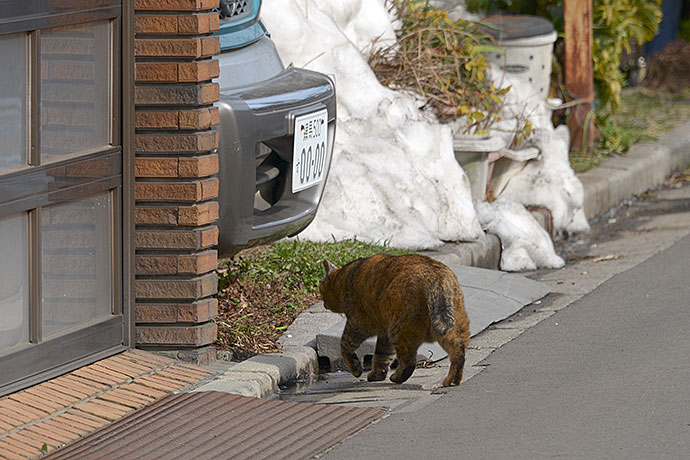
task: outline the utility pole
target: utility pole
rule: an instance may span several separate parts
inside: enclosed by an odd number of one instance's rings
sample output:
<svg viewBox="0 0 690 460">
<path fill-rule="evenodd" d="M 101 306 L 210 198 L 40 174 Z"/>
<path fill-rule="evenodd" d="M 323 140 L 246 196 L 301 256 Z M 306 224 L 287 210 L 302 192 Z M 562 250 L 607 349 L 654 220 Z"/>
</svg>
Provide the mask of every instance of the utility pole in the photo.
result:
<svg viewBox="0 0 690 460">
<path fill-rule="evenodd" d="M 597 135 L 594 123 L 593 103 L 594 98 L 592 46 L 593 39 L 592 24 L 592 0 L 564 0 L 563 5 L 564 10 L 565 52 L 565 88 L 577 100 L 583 101 L 573 108 L 568 119 L 568 123 L 571 140 L 571 149 L 575 150 L 591 152 Z"/>
</svg>

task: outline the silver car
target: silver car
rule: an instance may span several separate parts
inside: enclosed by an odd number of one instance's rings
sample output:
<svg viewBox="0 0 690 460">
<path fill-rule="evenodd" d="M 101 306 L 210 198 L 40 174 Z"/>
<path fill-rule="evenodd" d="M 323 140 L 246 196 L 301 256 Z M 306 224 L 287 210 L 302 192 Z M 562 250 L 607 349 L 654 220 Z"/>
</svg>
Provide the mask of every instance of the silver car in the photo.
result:
<svg viewBox="0 0 690 460">
<path fill-rule="evenodd" d="M 221 255 L 231 255 L 243 248 L 298 234 L 312 221 L 319 205 L 330 167 L 336 124 L 335 86 L 330 78 L 323 74 L 293 67 L 285 68 L 267 31 L 259 18 L 261 0 L 223 0 L 220 7 L 221 25 L 217 34 L 220 38 L 220 115 L 220 190 L 219 251 Z"/>
</svg>

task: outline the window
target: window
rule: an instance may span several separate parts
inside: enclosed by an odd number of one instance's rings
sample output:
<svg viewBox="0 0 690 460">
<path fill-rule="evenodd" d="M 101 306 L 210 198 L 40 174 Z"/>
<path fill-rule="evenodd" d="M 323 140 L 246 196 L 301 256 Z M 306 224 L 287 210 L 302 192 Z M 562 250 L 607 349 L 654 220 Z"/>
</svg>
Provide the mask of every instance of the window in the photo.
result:
<svg viewBox="0 0 690 460">
<path fill-rule="evenodd" d="M 109 22 L 99 22 L 60 27 L 41 31 L 40 42 L 40 100 L 41 120 L 40 129 L 41 163 L 55 161 L 64 157 L 110 145 L 110 106 L 111 60 Z"/>
<path fill-rule="evenodd" d="M 18 345 L 29 343 L 30 336 L 29 309 L 29 281 L 28 222 L 27 212 L 6 217 L 0 219 L 0 273 L 0 352 Z"/>
<path fill-rule="evenodd" d="M 122 305 L 123 239 L 122 211 L 123 153 L 120 119 L 120 58 L 122 0 L 85 0 L 67 6 L 50 2 L 7 0 L 0 18 L 0 61 L 7 64 L 0 67 L 0 370 L 0 397 L 50 373 L 58 373 L 98 355 L 122 348 L 125 341 L 125 310 Z"/>
<path fill-rule="evenodd" d="M 13 34 L 5 36 L 0 36 L 0 55 L 4 62 L 13 64 L 0 66 L 0 120 L 0 173 L 27 165 L 28 115 L 27 111 L 28 89 L 27 85 L 28 75 L 28 34 Z"/>
<path fill-rule="evenodd" d="M 113 313 L 112 258 L 112 211 L 109 193 L 103 193 L 95 196 L 43 208 L 41 214 L 41 232 L 42 334 L 44 339 L 61 333 L 81 324 L 107 317 Z"/>
</svg>

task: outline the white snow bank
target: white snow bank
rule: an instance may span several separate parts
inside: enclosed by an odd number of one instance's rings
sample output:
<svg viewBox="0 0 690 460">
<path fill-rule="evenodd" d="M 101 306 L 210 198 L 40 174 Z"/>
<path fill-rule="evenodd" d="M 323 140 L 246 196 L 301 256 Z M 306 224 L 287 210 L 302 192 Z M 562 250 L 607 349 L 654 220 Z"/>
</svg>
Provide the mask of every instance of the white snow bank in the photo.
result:
<svg viewBox="0 0 690 460">
<path fill-rule="evenodd" d="M 541 152 L 540 158 L 528 162 L 523 170 L 510 179 L 501 194 L 525 205 L 540 206 L 549 209 L 552 214 L 554 232 L 559 235 L 565 232 L 573 233 L 590 231 L 583 207 L 584 193 L 582 184 L 570 166 L 568 155 L 569 149 L 569 133 L 567 127 L 562 125 L 554 129 L 551 119 L 551 112 L 533 87 L 522 78 L 507 74 L 493 67 L 492 72 L 495 85 L 502 88 L 511 85 L 511 89 L 506 95 L 504 108 L 501 113 L 502 121 L 494 125 L 493 131 L 503 136 L 508 144 L 512 139 L 512 133 L 520 119 L 529 119 L 536 131 L 526 142 L 523 147 L 536 146 Z"/>
<path fill-rule="evenodd" d="M 557 233 L 588 230 L 583 208 L 583 188 L 569 165 L 567 130 L 562 127 L 554 130 L 545 104 L 528 82 L 494 68 L 492 73 L 496 87 L 512 86 L 501 114 L 502 119 L 493 131 L 510 143 L 516 127 L 527 118 L 537 130 L 524 146 L 536 146 L 541 152 L 539 159 L 530 161 L 506 186 L 500 199 L 493 204 L 479 203 L 472 205 L 468 178 L 454 159 L 451 128 L 420 112 L 418 100 L 413 96 L 385 88 L 379 83 L 362 54 L 371 50 L 371 44 L 391 43 L 395 36 L 393 24 L 383 0 L 265 0 L 262 15 L 284 62 L 329 74 L 336 81 L 338 116 L 334 155 L 324 196 L 315 220 L 300 236 L 307 239 L 322 241 L 355 237 L 372 242 L 386 241 L 393 246 L 418 249 L 431 248 L 448 241 L 472 241 L 482 235 L 477 214 L 487 231 L 500 235 L 504 249 L 501 267 L 507 271 L 562 266 L 562 260 L 555 253 L 549 236 L 520 204 L 546 207 L 552 212 L 554 229 Z"/>
<path fill-rule="evenodd" d="M 582 184 L 570 167 L 568 159 L 569 141 L 569 132 L 566 126 L 562 125 L 554 130 L 539 130 L 533 137 L 531 144 L 539 148 L 542 153 L 542 160 L 529 162 L 523 170 L 509 181 L 501 196 L 506 196 L 526 205 L 540 206 L 545 207 L 551 211 L 554 231 L 557 235 L 567 232 L 572 233 L 589 231 L 589 226 L 583 209 L 584 192 Z"/>
<path fill-rule="evenodd" d="M 500 263 L 500 268 L 505 271 L 516 271 L 533 270 L 537 268 L 559 268 L 564 266 L 564 261 L 556 254 L 549 234 L 540 226 L 529 212 L 520 204 L 505 197 L 500 197 L 492 203 L 484 202 L 477 202 L 477 213 L 482 226 L 487 231 L 499 236 L 503 248 Z"/>
<path fill-rule="evenodd" d="M 466 7 L 466 2 L 462 0 L 431 0 L 430 4 L 435 7 L 447 9 L 449 12 L 449 17 L 453 20 L 462 19 L 470 21 L 477 21 L 481 19 L 479 15 L 469 12 Z"/>
<path fill-rule="evenodd" d="M 454 159 L 451 129 L 419 112 L 417 100 L 412 96 L 387 89 L 380 84 L 360 52 L 376 39 L 394 37 L 393 27 L 382 0 L 265 0 L 261 16 L 271 34 L 283 61 L 332 75 L 336 83 L 338 115 L 334 155 L 325 192 L 316 218 L 300 236 L 307 239 L 322 241 L 355 237 L 372 242 L 388 241 L 392 246 L 419 249 L 437 247 L 444 241 L 465 241 L 478 239 L 483 234 L 472 203 L 468 178 Z"/>
<path fill-rule="evenodd" d="M 387 8 L 381 0 L 358 0 L 336 1 L 312 0 L 300 3 L 312 5 L 316 4 L 319 10 L 330 18 L 344 35 L 362 52 L 370 51 L 372 44 L 379 46 L 387 46 L 396 42 L 396 36 L 393 24 Z"/>
</svg>

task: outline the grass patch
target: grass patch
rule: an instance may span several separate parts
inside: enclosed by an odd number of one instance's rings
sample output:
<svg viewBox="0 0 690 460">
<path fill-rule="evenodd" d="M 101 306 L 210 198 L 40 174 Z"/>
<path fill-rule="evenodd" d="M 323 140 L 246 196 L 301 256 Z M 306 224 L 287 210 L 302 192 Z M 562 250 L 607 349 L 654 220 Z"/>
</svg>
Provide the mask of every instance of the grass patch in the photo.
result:
<svg viewBox="0 0 690 460">
<path fill-rule="evenodd" d="M 602 111 L 597 114 L 597 125 L 601 134 L 600 138 L 594 152 L 590 154 L 571 151 L 570 158 L 571 165 L 576 172 L 585 171 L 599 165 L 609 156 L 613 154 L 624 154 L 633 145 L 640 142 L 656 140 L 663 134 L 670 131 L 681 123 L 690 119 L 690 90 L 686 90 L 677 94 L 673 94 L 661 91 L 655 91 L 643 88 L 629 88 L 623 91 L 621 104 L 617 112 Z"/>
<path fill-rule="evenodd" d="M 218 339 L 216 345 L 218 349 L 232 352 L 234 360 L 242 360 L 259 353 L 280 351 L 277 340 L 300 312 L 319 300 L 318 286 L 325 273 L 322 261 L 327 258 L 337 265 L 343 265 L 355 259 L 381 253 L 397 255 L 412 252 L 390 247 L 386 244 L 375 245 L 356 240 L 322 243 L 291 240 L 246 250 L 229 259 L 222 259 L 219 264 L 219 294 Z"/>
<path fill-rule="evenodd" d="M 690 88 L 676 94 L 659 91 L 654 91 L 644 88 L 630 88 L 623 92 L 623 101 L 618 111 L 612 114 L 607 112 L 602 113 L 606 118 L 632 136 L 642 138 L 657 139 L 663 134 L 673 129 L 681 123 L 690 119 Z"/>
<path fill-rule="evenodd" d="M 592 153 L 582 152 L 575 152 L 577 151 L 570 152 L 570 164 L 574 171 L 579 172 L 583 172 L 593 168 L 601 164 L 609 156 L 596 150 Z"/>
</svg>

